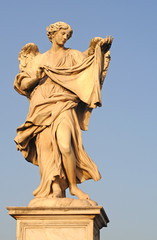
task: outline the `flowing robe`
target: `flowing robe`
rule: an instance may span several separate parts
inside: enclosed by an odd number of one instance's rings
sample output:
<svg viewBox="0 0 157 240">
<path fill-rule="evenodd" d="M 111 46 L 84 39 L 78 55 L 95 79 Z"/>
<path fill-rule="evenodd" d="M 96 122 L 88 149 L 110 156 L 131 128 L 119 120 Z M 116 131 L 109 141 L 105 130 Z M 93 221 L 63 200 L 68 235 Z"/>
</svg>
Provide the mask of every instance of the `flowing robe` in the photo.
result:
<svg viewBox="0 0 157 240">
<path fill-rule="evenodd" d="M 17 149 L 21 151 L 26 160 L 36 165 L 39 165 L 40 170 L 41 182 L 38 188 L 34 192 L 35 197 L 45 197 L 51 194 L 51 186 L 56 176 L 59 176 L 61 187 L 63 191 L 68 187 L 68 182 L 62 160 L 62 156 L 58 146 L 56 134 L 59 124 L 66 119 L 66 121 L 71 130 L 72 136 L 71 142 L 76 159 L 76 178 L 78 183 L 91 178 L 96 181 L 100 179 L 101 177 L 96 165 L 87 154 L 84 149 L 82 143 L 81 130 L 87 130 L 88 126 L 88 121 L 90 116 L 91 110 L 97 106 L 101 106 L 101 100 L 100 85 L 104 63 L 100 47 L 97 47 L 95 52 L 96 53 L 89 57 L 85 57 L 80 51 L 69 49 L 65 50 L 64 54 L 57 59 L 56 58 L 55 64 L 51 62 L 49 51 L 34 58 L 31 70 L 19 73 L 15 78 L 14 87 L 20 94 L 27 96 L 30 102 L 29 112 L 25 123 L 17 129 L 17 134 L 15 141 L 17 145 Z M 46 76 L 32 89 L 23 90 L 21 86 L 22 80 L 33 76 L 39 65 L 43 67 Z M 49 148 L 49 153 L 46 159 L 43 156 L 43 147 L 40 139 L 44 139 L 44 135 L 51 141 L 51 145 Z"/>
</svg>

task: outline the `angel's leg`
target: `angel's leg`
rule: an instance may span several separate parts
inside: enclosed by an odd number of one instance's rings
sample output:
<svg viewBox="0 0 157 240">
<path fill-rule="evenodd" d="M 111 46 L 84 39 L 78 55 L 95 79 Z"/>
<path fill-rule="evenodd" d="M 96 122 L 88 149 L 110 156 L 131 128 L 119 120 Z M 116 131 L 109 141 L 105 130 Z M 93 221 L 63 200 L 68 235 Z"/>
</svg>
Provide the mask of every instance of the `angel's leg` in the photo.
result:
<svg viewBox="0 0 157 240">
<path fill-rule="evenodd" d="M 38 158 L 38 162 L 40 171 L 41 181 L 38 193 L 38 196 L 47 197 L 62 197 L 62 191 L 59 182 L 59 176 L 55 176 L 53 177 L 53 172 L 54 168 L 53 161 L 53 155 L 51 137 L 51 129 L 52 128 L 48 127 L 40 133 L 38 134 L 36 142 L 37 148 Z M 55 179 L 51 182 L 48 180 L 52 178 L 52 177 Z"/>
<path fill-rule="evenodd" d="M 71 139 L 72 133 L 71 135 L 71 130 L 69 126 L 66 121 L 67 120 L 63 120 L 58 127 L 57 132 L 57 137 L 58 145 L 62 155 L 63 164 L 66 172 L 67 177 L 69 182 L 69 186 L 71 195 L 76 195 L 78 198 L 83 199 L 90 199 L 89 196 L 78 188 L 76 182 L 76 159 L 75 155 L 73 151 Z"/>
</svg>

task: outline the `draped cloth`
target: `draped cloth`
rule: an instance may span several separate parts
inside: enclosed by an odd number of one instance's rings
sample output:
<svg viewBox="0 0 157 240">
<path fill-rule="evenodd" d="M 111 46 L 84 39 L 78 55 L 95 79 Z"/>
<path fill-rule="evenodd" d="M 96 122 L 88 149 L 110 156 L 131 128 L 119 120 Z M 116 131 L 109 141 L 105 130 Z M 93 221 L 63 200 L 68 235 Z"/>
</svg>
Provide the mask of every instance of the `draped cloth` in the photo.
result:
<svg viewBox="0 0 157 240">
<path fill-rule="evenodd" d="M 68 187 L 68 182 L 62 161 L 62 155 L 59 149 L 56 135 L 58 126 L 63 120 L 67 123 L 71 130 L 72 136 L 72 146 L 76 159 L 76 174 L 77 182 L 80 183 L 88 179 L 99 180 L 101 177 L 96 165 L 87 154 L 82 144 L 81 129 L 87 130 L 88 126 L 88 121 L 90 116 L 91 110 L 97 106 L 101 106 L 101 100 L 100 85 L 104 62 L 100 47 L 97 47 L 95 52 L 92 56 L 88 57 L 83 56 L 79 51 L 70 49 L 66 50 L 64 55 L 57 61 L 55 65 L 51 63 L 49 55 L 46 53 L 39 56 L 37 60 L 44 69 L 45 75 L 33 89 L 27 89 L 23 90 L 21 86 L 23 79 L 30 79 L 34 74 L 36 66 L 36 60 L 34 60 L 34 69 L 31 71 L 20 72 L 15 78 L 14 87 L 20 94 L 24 95 L 29 99 L 30 103 L 29 111 L 25 123 L 17 129 L 17 134 L 15 141 L 17 145 L 17 149 L 21 151 L 26 160 L 36 165 L 39 165 L 41 180 L 39 187 L 34 192 L 35 197 L 44 197 L 51 194 L 51 185 L 57 176 L 59 176 L 60 184 L 63 191 Z M 43 139 L 49 143 L 48 153 L 45 158 L 43 150 L 44 146 Z"/>
</svg>

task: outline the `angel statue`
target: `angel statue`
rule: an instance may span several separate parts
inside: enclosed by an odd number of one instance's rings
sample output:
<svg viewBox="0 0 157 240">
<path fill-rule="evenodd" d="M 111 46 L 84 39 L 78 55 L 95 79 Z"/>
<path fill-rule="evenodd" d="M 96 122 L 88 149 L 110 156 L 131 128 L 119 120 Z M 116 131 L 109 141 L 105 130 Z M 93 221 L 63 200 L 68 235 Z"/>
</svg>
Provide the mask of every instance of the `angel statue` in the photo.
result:
<svg viewBox="0 0 157 240">
<path fill-rule="evenodd" d="M 20 150 L 27 161 L 39 166 L 41 181 L 39 186 L 33 193 L 36 198 L 61 198 L 65 197 L 65 190 L 69 187 L 71 195 L 75 195 L 80 199 L 90 199 L 88 194 L 85 193 L 76 185 L 88 179 L 99 180 L 101 176 L 95 164 L 87 154 L 82 144 L 81 130 L 88 130 L 88 123 L 92 109 L 101 106 L 101 88 L 109 66 L 110 58 L 110 54 L 109 50 L 114 39 L 110 37 L 102 38 L 97 37 L 91 40 L 89 48 L 84 53 L 64 46 L 67 40 L 71 37 L 73 32 L 71 26 L 63 22 L 57 22 L 47 27 L 47 35 L 53 46 L 48 51 L 42 54 L 39 51 L 37 46 L 33 43 L 26 44 L 21 50 L 18 58 L 20 71 L 15 78 L 14 87 L 17 92 L 27 97 L 30 103 L 29 110 L 25 123 L 17 128 L 17 136 L 14 138 L 17 145 L 17 150 Z"/>
</svg>

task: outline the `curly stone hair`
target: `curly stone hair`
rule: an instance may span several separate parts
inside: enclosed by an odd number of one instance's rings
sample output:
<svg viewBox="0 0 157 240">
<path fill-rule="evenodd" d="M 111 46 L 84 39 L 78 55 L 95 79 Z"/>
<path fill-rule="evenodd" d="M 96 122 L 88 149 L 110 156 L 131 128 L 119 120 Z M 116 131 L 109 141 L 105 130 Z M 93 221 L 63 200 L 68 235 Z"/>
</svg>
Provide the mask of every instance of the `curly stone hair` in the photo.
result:
<svg viewBox="0 0 157 240">
<path fill-rule="evenodd" d="M 50 42 L 54 41 L 53 40 L 54 34 L 58 31 L 62 29 L 69 29 L 69 34 L 68 39 L 71 38 L 73 31 L 71 27 L 71 26 L 66 23 L 62 22 L 57 22 L 53 24 L 50 24 L 49 28 L 48 26 L 46 30 L 47 30 L 47 35 L 49 39 Z"/>
</svg>

